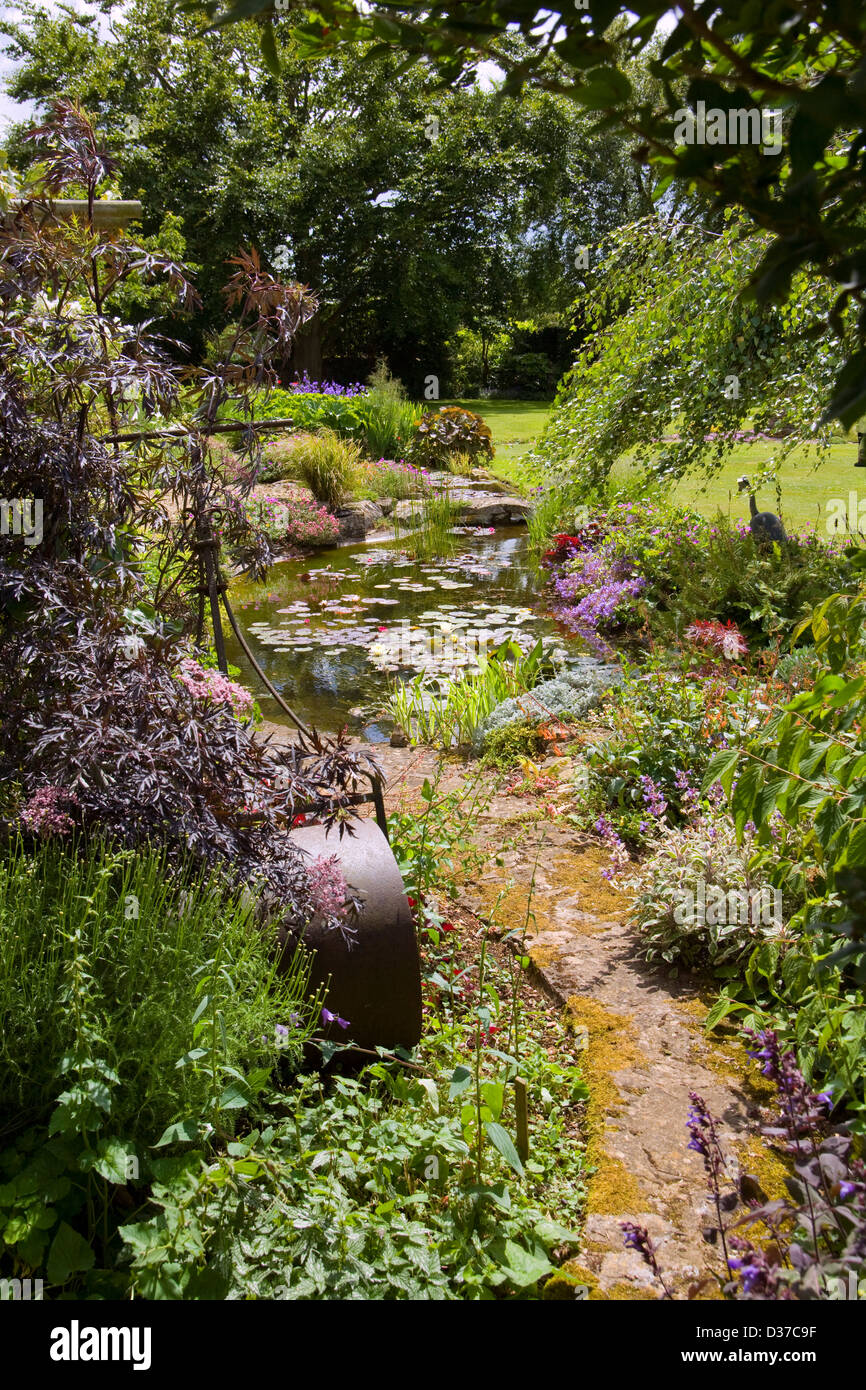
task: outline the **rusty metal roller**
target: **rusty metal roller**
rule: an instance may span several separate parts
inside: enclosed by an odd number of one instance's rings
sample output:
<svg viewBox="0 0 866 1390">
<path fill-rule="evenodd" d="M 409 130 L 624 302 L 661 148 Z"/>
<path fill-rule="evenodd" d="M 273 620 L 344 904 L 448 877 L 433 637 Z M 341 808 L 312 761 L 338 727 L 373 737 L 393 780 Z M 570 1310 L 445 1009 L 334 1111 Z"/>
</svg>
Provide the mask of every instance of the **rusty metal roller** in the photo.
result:
<svg viewBox="0 0 866 1390">
<path fill-rule="evenodd" d="M 358 935 L 350 948 L 340 931 L 325 927 L 320 917 L 314 918 L 302 936 L 304 946 L 315 952 L 311 977 L 314 987 L 329 981 L 327 1008 L 350 1023 L 348 1031 L 332 1026 L 331 1033 L 335 1040 L 355 1042 L 359 1047 L 413 1047 L 422 1036 L 420 963 L 415 930 L 398 867 L 389 843 L 373 820 L 355 820 L 353 836 L 316 825 L 299 827 L 289 833 L 299 848 L 314 857 L 338 856 L 345 879 L 365 906 L 354 922 Z M 298 937 L 280 930 L 287 957 Z"/>
</svg>

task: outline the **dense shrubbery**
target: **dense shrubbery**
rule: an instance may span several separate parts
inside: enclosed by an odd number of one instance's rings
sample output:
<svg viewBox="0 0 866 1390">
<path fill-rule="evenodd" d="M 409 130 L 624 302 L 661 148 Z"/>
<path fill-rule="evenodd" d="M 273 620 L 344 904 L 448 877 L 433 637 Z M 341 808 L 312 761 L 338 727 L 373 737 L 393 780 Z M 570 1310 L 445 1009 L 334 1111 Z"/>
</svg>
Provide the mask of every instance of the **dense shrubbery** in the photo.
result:
<svg viewBox="0 0 866 1390">
<path fill-rule="evenodd" d="M 318 1056 L 330 1061 L 339 1045 L 320 1039 L 309 1049 L 322 1001 L 305 996 L 305 966 L 297 957 L 291 974 L 278 978 L 248 902 L 219 877 L 171 877 L 159 855 L 111 851 L 80 858 L 56 844 L 31 855 L 12 847 L 0 872 L 0 996 L 4 1015 L 2 1105 L 12 1123 L 0 1155 L 0 1275 L 45 1278 L 48 1296 L 176 1298 L 389 1298 L 480 1299 L 533 1296 L 574 1241 L 581 1198 L 582 1151 L 573 1134 L 574 1113 L 587 1094 L 563 1027 L 554 1065 L 537 1039 L 540 1022 L 521 1000 L 521 967 L 457 946 L 458 928 L 447 919 L 448 883 L 469 847 L 473 795 L 422 788 L 422 811 L 392 818 L 391 835 L 423 943 L 429 1027 L 416 1062 L 385 1054 L 358 1077 L 305 1069 Z M 525 1167 L 512 1142 L 510 1086 L 518 1058 L 531 1097 L 532 1157 Z"/>
<path fill-rule="evenodd" d="M 165 1155 L 211 1134 L 222 1143 L 230 1141 L 242 1113 L 276 1068 L 296 1068 L 317 1019 L 318 1001 L 306 997 L 306 973 L 299 956 L 289 974 L 276 976 L 267 939 L 253 923 L 250 909 L 220 876 L 171 873 L 160 854 L 100 849 L 85 855 L 55 843 L 31 855 L 13 841 L 0 864 L 0 1005 L 4 1019 L 0 1088 L 5 1134 L 0 1159 L 0 1272 L 5 1276 L 33 1269 L 45 1275 L 55 1297 L 72 1281 L 78 1290 L 100 1297 L 119 1297 L 127 1287 L 119 1225 L 147 1205 L 150 1183 L 172 1165 Z"/>
<path fill-rule="evenodd" d="M 291 419 L 297 431 L 330 430 L 344 440 L 352 441 L 373 458 L 386 457 L 401 459 L 408 454 L 416 424 L 422 415 L 421 410 L 406 400 L 398 382 L 380 376 L 370 388 L 347 388 L 343 394 L 327 391 L 274 389 L 256 400 L 256 414 L 259 419 Z"/>
<path fill-rule="evenodd" d="M 681 665 L 656 660 L 645 672 L 632 672 L 604 715 L 611 729 L 587 749 L 588 776 L 575 804 L 577 823 L 601 833 L 613 850 L 614 874 L 621 879 L 629 862 L 628 846 L 649 852 L 630 884 L 638 894 L 632 911 L 648 957 L 674 965 L 710 967 L 727 982 L 707 1021 L 711 1027 L 732 1019 L 747 1027 L 772 1028 L 795 1054 L 808 1080 L 820 1080 L 859 1131 L 866 1103 L 862 1047 L 866 1029 L 863 961 L 866 937 L 861 839 L 866 761 L 857 733 L 863 721 L 863 598 L 840 594 L 825 601 L 794 639 L 811 629 L 815 645 L 780 661 L 774 674 L 752 675 L 706 643 L 682 657 Z M 772 911 L 763 897 L 757 910 L 751 896 L 773 890 Z M 713 626 L 696 624 L 701 637 Z M 732 630 L 720 628 L 722 642 Z"/>
<path fill-rule="evenodd" d="M 851 584 L 851 568 L 840 544 L 824 544 L 816 535 L 792 536 L 783 547 L 759 547 L 745 525 L 733 525 L 721 515 L 711 522 L 666 502 L 624 500 L 601 506 L 571 534 L 556 534 L 545 558 L 554 571 L 552 586 L 555 608 L 562 620 L 577 631 L 593 635 L 647 631 L 664 640 L 681 636 L 695 620 L 734 622 L 753 646 L 787 641 L 795 627 L 829 590 Z M 548 520 L 556 526 L 556 509 Z"/>
</svg>

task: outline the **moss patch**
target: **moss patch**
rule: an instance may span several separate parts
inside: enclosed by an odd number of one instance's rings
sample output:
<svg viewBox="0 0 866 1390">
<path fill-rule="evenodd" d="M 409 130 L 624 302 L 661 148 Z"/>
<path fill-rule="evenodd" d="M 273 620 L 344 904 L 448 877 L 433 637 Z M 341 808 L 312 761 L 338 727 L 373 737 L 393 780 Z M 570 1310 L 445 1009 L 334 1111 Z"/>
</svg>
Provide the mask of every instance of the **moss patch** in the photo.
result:
<svg viewBox="0 0 866 1390">
<path fill-rule="evenodd" d="M 629 1017 L 612 1013 L 591 997 L 570 996 L 565 1009 L 566 1024 L 577 1033 L 583 1031 L 586 1042 L 583 1067 L 590 1094 L 587 1121 L 587 1155 L 595 1171 L 589 1182 L 586 1210 L 589 1214 L 618 1215 L 645 1209 L 648 1200 L 636 1178 L 630 1174 L 621 1162 L 607 1153 L 604 1142 L 607 1119 L 626 1102 L 613 1079 L 613 1073 L 642 1063 L 645 1059 L 637 1044 L 636 1028 Z"/>
<path fill-rule="evenodd" d="M 595 934 L 604 929 L 595 919 L 620 915 L 628 901 L 601 876 L 610 863 L 608 852 L 602 847 L 591 846 L 575 852 L 558 853 L 550 862 L 540 863 L 535 888 L 529 905 L 531 914 L 527 930 L 530 936 L 552 926 L 562 926 L 577 934 Z M 476 885 L 482 904 L 489 914 L 496 910 L 497 920 L 509 930 L 522 929 L 527 919 L 527 906 L 534 860 L 528 855 L 516 872 L 525 871 L 526 880 L 505 886 L 496 880 Z M 543 876 L 556 885 L 550 891 L 539 883 Z"/>
</svg>

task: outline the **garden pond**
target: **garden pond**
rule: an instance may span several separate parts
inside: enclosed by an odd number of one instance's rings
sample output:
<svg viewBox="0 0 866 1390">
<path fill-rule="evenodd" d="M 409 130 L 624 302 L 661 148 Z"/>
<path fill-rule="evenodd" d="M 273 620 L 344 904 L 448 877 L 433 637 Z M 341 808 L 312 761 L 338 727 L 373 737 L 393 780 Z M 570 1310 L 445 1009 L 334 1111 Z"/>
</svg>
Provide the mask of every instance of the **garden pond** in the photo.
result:
<svg viewBox="0 0 866 1390">
<path fill-rule="evenodd" d="M 544 577 L 530 553 L 525 527 L 460 536 L 456 553 L 447 559 L 420 561 L 388 540 L 341 546 L 275 565 L 264 585 L 237 578 L 230 588 L 234 609 L 253 653 L 272 683 L 302 718 L 331 733 L 344 726 L 373 743 L 387 740 L 393 723 L 381 712 L 384 700 L 394 681 L 411 679 L 421 672 L 444 678 L 476 669 L 477 655 L 512 639 L 526 652 L 543 636 L 561 661 L 585 651 L 544 611 Z M 271 696 L 263 692 L 241 648 L 229 632 L 227 643 L 229 660 L 241 669 L 246 684 L 255 691 L 267 719 L 277 724 L 288 721 Z"/>
</svg>

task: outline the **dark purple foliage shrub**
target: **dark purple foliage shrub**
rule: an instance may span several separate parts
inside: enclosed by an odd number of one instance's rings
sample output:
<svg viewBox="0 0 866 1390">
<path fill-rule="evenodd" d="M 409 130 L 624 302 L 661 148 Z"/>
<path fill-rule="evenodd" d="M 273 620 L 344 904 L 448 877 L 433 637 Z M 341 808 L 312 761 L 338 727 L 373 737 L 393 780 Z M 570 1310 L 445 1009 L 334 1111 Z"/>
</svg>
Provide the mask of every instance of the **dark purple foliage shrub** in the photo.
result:
<svg viewBox="0 0 866 1390">
<path fill-rule="evenodd" d="M 189 625 L 177 620 L 180 593 L 201 641 L 207 600 L 213 611 L 225 582 L 219 565 L 223 545 L 261 574 L 271 558 L 268 542 L 247 517 L 243 488 L 224 475 L 222 455 L 208 446 L 222 406 L 232 404 L 244 422 L 236 452 L 248 459 L 247 491 L 255 481 L 260 452 L 248 401 L 259 387 L 273 383 L 298 329 L 316 305 L 304 286 L 281 284 L 262 269 L 255 251 L 239 253 L 226 293 L 238 328 L 219 361 L 183 368 L 149 324 L 120 323 L 111 296 L 130 277 L 165 282 L 182 308 L 196 302 L 182 268 L 136 246 L 125 232 L 53 217 L 49 196 L 71 183 L 85 187 L 89 209 L 111 161 L 100 152 L 91 124 L 78 108 L 61 101 L 50 124 L 34 132 L 47 168 L 43 190 L 0 233 L 0 499 L 38 504 L 40 527 L 0 526 L 0 779 L 18 788 L 25 831 L 105 832 L 126 845 L 158 840 L 179 860 L 227 861 L 238 878 L 269 884 L 302 917 L 309 911 L 307 876 L 283 832 L 301 806 L 344 822 L 352 794 L 363 789 L 364 758 L 348 753 L 344 741 L 311 736 L 286 752 L 256 739 L 227 703 L 197 694 L 177 676 L 192 655 Z M 141 416 L 182 418 L 169 428 L 142 429 Z M 145 533 L 154 539 L 147 580 L 141 560 Z M 135 429 L 126 424 L 130 399 L 136 405 Z"/>
</svg>

